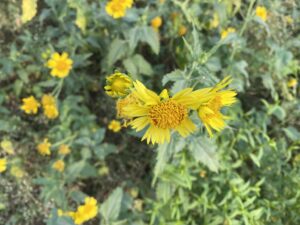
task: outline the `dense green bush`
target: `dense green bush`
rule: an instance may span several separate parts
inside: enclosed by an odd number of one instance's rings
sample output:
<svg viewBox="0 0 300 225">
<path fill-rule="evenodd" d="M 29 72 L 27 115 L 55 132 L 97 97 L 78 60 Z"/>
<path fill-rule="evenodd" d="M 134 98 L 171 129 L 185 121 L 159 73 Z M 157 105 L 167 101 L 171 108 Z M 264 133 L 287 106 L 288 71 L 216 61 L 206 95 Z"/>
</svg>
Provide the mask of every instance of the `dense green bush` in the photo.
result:
<svg viewBox="0 0 300 225">
<path fill-rule="evenodd" d="M 246 0 L 181 0 L 137 0 L 131 5 L 129 0 L 111 0 L 25 0 L 19 1 L 1 0 L 0 5 L 0 140 L 1 144 L 0 161 L 0 224 L 65 225 L 81 224 L 71 212 L 83 206 L 86 224 L 123 225 L 238 225 L 247 224 L 300 225 L 300 110 L 298 78 L 300 69 L 300 8 L 297 0 Z M 194 133 L 185 138 L 173 132 L 169 143 L 152 145 L 140 140 L 145 131 L 136 132 L 129 127 L 121 127 L 115 106 L 116 100 L 105 93 L 106 77 L 118 71 L 128 75 L 134 80 L 138 80 L 158 94 L 165 88 L 172 94 L 189 87 L 196 89 L 214 86 L 229 74 L 233 80 L 229 87 L 238 92 L 237 102 L 222 112 L 230 117 L 226 128 L 210 137 L 195 112 L 190 116 L 198 128 Z M 52 72 L 50 61 L 55 53 L 67 53 L 70 60 L 64 67 L 65 73 Z M 39 107 L 37 112 L 31 111 L 24 105 L 25 99 L 34 96 L 37 102 L 31 99 L 31 106 Z M 113 8 L 114 4 L 127 4 L 126 8 Z M 46 94 L 51 94 L 55 99 L 44 100 Z M 87 195 L 95 199 L 86 199 Z"/>
</svg>

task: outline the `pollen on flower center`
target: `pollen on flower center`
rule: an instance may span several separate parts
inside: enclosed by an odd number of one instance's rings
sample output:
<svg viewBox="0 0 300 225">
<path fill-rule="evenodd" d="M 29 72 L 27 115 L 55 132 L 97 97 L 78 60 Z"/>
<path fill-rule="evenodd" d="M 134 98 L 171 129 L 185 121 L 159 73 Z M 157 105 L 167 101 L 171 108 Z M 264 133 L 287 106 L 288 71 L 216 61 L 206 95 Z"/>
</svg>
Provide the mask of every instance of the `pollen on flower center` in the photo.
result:
<svg viewBox="0 0 300 225">
<path fill-rule="evenodd" d="M 56 64 L 57 69 L 63 71 L 63 70 L 67 70 L 68 69 L 68 65 L 65 60 L 60 60 L 58 61 L 57 62 L 57 66 Z"/>
<path fill-rule="evenodd" d="M 166 129 L 175 128 L 186 118 L 187 114 L 187 108 L 182 105 L 178 103 L 173 100 L 167 100 L 167 101 L 159 103 L 159 104 L 153 106 L 149 111 L 149 116 L 153 124 L 154 125 L 160 128 Z"/>
</svg>

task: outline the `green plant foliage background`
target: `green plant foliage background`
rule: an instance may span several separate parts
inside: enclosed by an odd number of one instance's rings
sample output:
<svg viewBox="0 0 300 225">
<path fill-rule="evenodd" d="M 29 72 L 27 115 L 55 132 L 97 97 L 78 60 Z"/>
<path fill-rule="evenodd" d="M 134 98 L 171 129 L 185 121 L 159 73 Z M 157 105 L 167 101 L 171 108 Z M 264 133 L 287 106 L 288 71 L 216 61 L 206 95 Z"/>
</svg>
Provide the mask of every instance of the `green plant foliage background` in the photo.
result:
<svg viewBox="0 0 300 225">
<path fill-rule="evenodd" d="M 300 9 L 298 0 L 245 0 L 177 0 L 155 1 L 137 0 L 124 18 L 116 20 L 105 13 L 105 0 L 38 0 L 38 11 L 33 20 L 23 25 L 20 21 L 21 10 L 19 1 L 1 0 L 0 8 L 0 141 L 8 140 L 13 144 L 14 154 L 7 156 L 3 147 L 0 154 L 8 159 L 8 170 L 0 175 L 0 224 L 13 225 L 74 225 L 70 218 L 57 216 L 57 209 L 71 210 L 81 203 L 85 196 L 94 196 L 100 205 L 98 216 L 86 224 L 115 225 L 266 225 L 300 225 L 300 113 L 299 86 L 288 87 L 287 82 L 293 78 L 298 79 L 300 74 Z M 214 85 L 226 75 L 230 74 L 234 81 L 230 86 L 238 91 L 238 102 L 226 112 L 231 118 L 226 129 L 210 139 L 201 124 L 199 132 L 184 139 L 174 134 L 170 143 L 158 146 L 152 146 L 140 141 L 141 134 L 136 134 L 128 128 L 115 133 L 107 129 L 109 122 L 116 118 L 115 103 L 104 91 L 105 77 L 117 70 L 129 74 L 135 79 L 139 79 L 148 87 L 158 92 L 166 87 L 173 93 L 186 87 L 205 87 Z M 41 115 L 29 116 L 20 110 L 22 98 L 32 95 L 39 97 L 54 90 L 57 86 L 62 84 L 58 102 L 60 115 L 58 119 L 50 121 Z M 63 82 L 50 76 L 43 53 L 67 51 L 74 62 L 70 75 Z M 63 173 L 56 172 L 50 167 L 58 157 L 55 152 L 60 143 L 69 143 L 73 152 L 65 158 L 66 168 Z M 38 154 L 36 147 L 46 136 L 53 143 L 52 156 L 45 157 Z M 22 178 L 15 178 L 8 171 L 14 165 L 20 166 L 25 174 Z M 255 15 L 255 8 L 260 5 L 267 9 L 268 17 L 265 21 Z M 159 15 L 164 22 L 157 32 L 151 26 L 151 19 Z M 228 27 L 234 27 L 237 31 L 221 41 L 221 32 Z M 75 23 L 79 16 L 85 18 L 86 26 L 79 28 Z M 219 23 L 214 29 L 210 26 L 215 14 L 219 17 Z M 186 26 L 187 32 L 183 37 L 178 34 L 179 26 Z"/>
</svg>

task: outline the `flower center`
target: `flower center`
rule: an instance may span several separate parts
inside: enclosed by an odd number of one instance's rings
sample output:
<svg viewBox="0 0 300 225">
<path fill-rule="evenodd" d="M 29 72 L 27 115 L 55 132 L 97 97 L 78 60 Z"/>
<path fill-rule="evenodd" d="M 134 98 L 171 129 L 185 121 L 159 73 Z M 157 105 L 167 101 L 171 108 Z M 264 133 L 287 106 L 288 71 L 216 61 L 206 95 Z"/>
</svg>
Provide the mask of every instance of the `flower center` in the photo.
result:
<svg viewBox="0 0 300 225">
<path fill-rule="evenodd" d="M 175 128 L 186 118 L 187 114 L 187 109 L 182 105 L 170 99 L 170 100 L 165 101 L 153 106 L 149 111 L 149 116 L 152 122 L 152 124 L 160 128 L 166 129 Z"/>
<path fill-rule="evenodd" d="M 56 66 L 57 70 L 62 71 L 67 70 L 68 69 L 68 65 L 65 60 L 58 60 Z"/>
</svg>

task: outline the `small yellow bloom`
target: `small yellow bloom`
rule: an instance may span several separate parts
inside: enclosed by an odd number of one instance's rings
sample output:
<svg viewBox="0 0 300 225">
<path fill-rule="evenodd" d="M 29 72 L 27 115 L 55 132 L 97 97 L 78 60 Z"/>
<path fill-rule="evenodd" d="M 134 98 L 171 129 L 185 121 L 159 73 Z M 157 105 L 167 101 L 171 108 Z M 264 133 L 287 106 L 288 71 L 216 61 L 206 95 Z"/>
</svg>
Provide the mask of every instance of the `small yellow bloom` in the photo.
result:
<svg viewBox="0 0 300 225">
<path fill-rule="evenodd" d="M 1 145 L 2 148 L 6 153 L 11 155 L 15 153 L 13 146 L 11 141 L 7 140 L 3 140 L 0 145 Z"/>
<path fill-rule="evenodd" d="M 115 19 L 118 19 L 124 17 L 126 13 L 126 8 L 125 4 L 123 4 L 118 0 L 112 0 L 106 4 L 105 9 L 108 15 L 109 15 Z"/>
<path fill-rule="evenodd" d="M 217 13 L 214 13 L 213 16 L 213 18 L 210 22 L 210 29 L 217 28 L 219 25 L 219 17 Z"/>
<path fill-rule="evenodd" d="M 43 106 L 51 105 L 55 105 L 56 104 L 56 100 L 55 99 L 52 95 L 48 94 L 46 94 L 42 96 L 42 100 L 41 101 Z"/>
<path fill-rule="evenodd" d="M 14 177 L 18 178 L 22 178 L 24 176 L 24 172 L 21 168 L 17 166 L 13 166 L 10 171 L 10 172 Z"/>
<path fill-rule="evenodd" d="M 155 29 L 159 29 L 157 28 L 161 27 L 162 23 L 162 18 L 159 16 L 156 17 L 151 20 L 151 26 Z"/>
<path fill-rule="evenodd" d="M 54 119 L 58 117 L 59 113 L 56 105 L 56 101 L 54 97 L 51 95 L 43 95 L 42 99 L 42 103 L 44 111 L 44 115 L 49 119 Z"/>
<path fill-rule="evenodd" d="M 91 197 L 86 197 L 85 200 L 85 204 L 78 207 L 73 217 L 75 225 L 79 225 L 97 216 L 98 210 L 97 201 L 95 198 Z"/>
<path fill-rule="evenodd" d="M 49 59 L 47 63 L 47 67 L 51 69 L 51 75 L 55 77 L 63 78 L 67 76 L 68 76 L 73 64 L 73 61 L 69 58 L 68 53 L 64 52 L 60 55 L 59 53 L 55 52 L 56 53 L 52 54 L 51 59 Z"/>
<path fill-rule="evenodd" d="M 116 120 L 112 120 L 108 126 L 108 129 L 111 130 L 116 133 L 120 131 L 121 129 L 121 124 L 120 122 Z"/>
<path fill-rule="evenodd" d="M 70 153 L 71 151 L 68 145 L 62 144 L 61 146 L 60 144 L 59 150 L 59 154 L 62 155 L 66 155 Z"/>
<path fill-rule="evenodd" d="M 42 155 L 50 155 L 51 153 L 50 149 L 51 145 L 51 143 L 49 143 L 47 138 L 45 138 L 43 142 L 39 144 L 38 144 L 37 148 L 38 152 Z"/>
<path fill-rule="evenodd" d="M 179 28 L 178 33 L 179 36 L 184 36 L 187 32 L 187 28 L 183 25 L 182 24 Z"/>
<path fill-rule="evenodd" d="M 111 75 L 106 78 L 106 85 L 104 88 L 106 92 L 106 94 L 112 97 L 125 97 L 126 95 L 130 93 L 130 89 L 132 86 L 132 81 L 130 77 L 122 73 L 118 72 L 115 73 Z"/>
<path fill-rule="evenodd" d="M 287 15 L 289 16 L 285 16 L 285 19 L 288 24 L 291 25 L 294 23 L 294 20 L 291 16 Z"/>
<path fill-rule="evenodd" d="M 292 78 L 288 81 L 287 86 L 291 88 L 292 88 L 296 87 L 298 83 L 297 79 L 293 78 Z"/>
<path fill-rule="evenodd" d="M 126 98 L 118 99 L 117 103 L 116 101 L 117 116 L 118 118 L 122 118 L 127 119 L 125 114 L 124 111 L 124 107 L 126 107 L 128 105 L 133 104 L 137 104 L 138 102 L 138 98 L 133 95 L 134 94 L 130 94 L 125 97 Z"/>
<path fill-rule="evenodd" d="M 225 39 L 229 34 L 234 33 L 236 32 L 235 28 L 230 27 L 222 31 L 221 35 L 221 39 Z"/>
<path fill-rule="evenodd" d="M 141 212 L 143 210 L 143 206 L 144 202 L 142 199 L 136 199 L 135 201 L 134 199 L 133 207 L 134 209 Z"/>
<path fill-rule="evenodd" d="M 256 16 L 260 17 L 262 19 L 260 20 L 266 21 L 267 19 L 267 11 L 265 7 L 263 6 L 257 6 L 256 9 Z"/>
<path fill-rule="evenodd" d="M 64 161 L 60 160 L 57 160 L 57 161 L 53 163 L 52 168 L 58 171 L 59 172 L 63 172 L 65 167 L 65 165 Z"/>
<path fill-rule="evenodd" d="M 25 23 L 31 20 L 36 15 L 37 11 L 37 0 L 22 0 L 22 15 L 21 19 L 23 23 Z"/>
<path fill-rule="evenodd" d="M 0 158 L 0 173 L 4 172 L 6 170 L 7 166 L 7 162 L 6 158 Z"/>
<path fill-rule="evenodd" d="M 213 94 L 213 96 L 208 102 L 201 105 L 198 110 L 198 115 L 200 119 L 203 123 L 207 130 L 210 136 L 214 136 L 211 129 L 217 130 L 215 131 L 220 131 L 225 128 L 226 125 L 225 120 L 229 118 L 221 113 L 221 108 L 225 106 L 229 106 L 236 102 L 237 100 L 235 96 L 238 94 L 234 91 L 229 89 L 230 90 L 221 90 L 231 83 L 232 79 L 228 76 L 229 77 L 226 77 L 219 83 L 213 88 L 209 92 Z"/>
<path fill-rule="evenodd" d="M 22 110 L 25 111 L 26 114 L 37 114 L 38 110 L 39 106 L 40 108 L 40 103 L 32 96 L 25 98 L 22 99 L 23 103 L 23 105 L 21 107 Z"/>
</svg>

